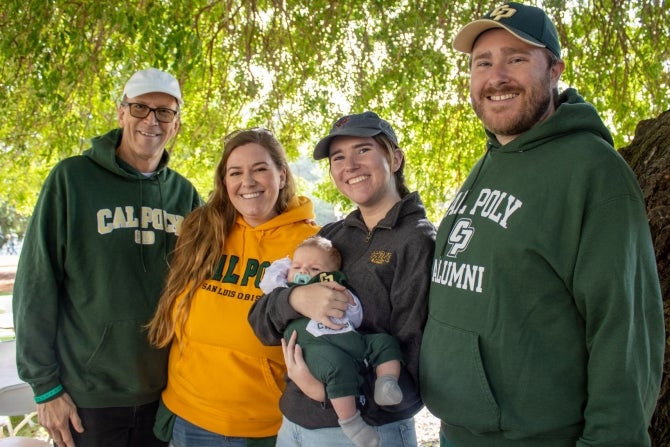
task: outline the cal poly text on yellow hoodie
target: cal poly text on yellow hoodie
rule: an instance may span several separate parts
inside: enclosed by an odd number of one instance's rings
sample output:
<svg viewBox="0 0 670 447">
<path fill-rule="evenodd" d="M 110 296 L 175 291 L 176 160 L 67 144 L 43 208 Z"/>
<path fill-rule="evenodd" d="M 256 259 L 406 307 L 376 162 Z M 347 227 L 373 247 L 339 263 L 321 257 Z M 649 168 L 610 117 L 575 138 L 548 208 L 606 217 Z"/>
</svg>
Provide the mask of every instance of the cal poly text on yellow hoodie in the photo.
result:
<svg viewBox="0 0 670 447">
<path fill-rule="evenodd" d="M 211 278 L 203 283 L 193 299 L 188 318 L 183 330 L 177 324 L 177 332 L 170 351 L 167 386 L 162 395 L 165 405 L 175 414 L 197 426 L 222 435 L 237 437 L 263 437 L 276 435 L 281 423 L 278 401 L 284 387 L 285 368 L 281 348 L 277 346 L 264 346 L 256 337 L 247 320 L 249 308 L 262 294 L 259 285 L 264 270 L 272 261 L 291 255 L 298 244 L 318 231 L 318 227 L 307 222 L 314 217 L 312 203 L 306 197 L 294 197 L 286 211 L 262 225 L 250 227 L 240 215 L 225 242 L 224 254 Z"/>
</svg>

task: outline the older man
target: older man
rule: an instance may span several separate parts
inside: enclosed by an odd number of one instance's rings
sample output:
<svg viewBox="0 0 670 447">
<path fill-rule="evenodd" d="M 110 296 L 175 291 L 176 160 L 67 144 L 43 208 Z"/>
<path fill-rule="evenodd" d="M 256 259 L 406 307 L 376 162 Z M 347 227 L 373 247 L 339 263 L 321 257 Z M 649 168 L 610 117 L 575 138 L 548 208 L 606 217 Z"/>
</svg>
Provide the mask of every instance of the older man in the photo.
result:
<svg viewBox="0 0 670 447">
<path fill-rule="evenodd" d="M 27 231 L 17 271 L 13 300 L 17 345 L 17 361 L 20 377 L 33 387 L 40 422 L 59 446 L 76 447 L 133 446 L 140 447 L 166 445 L 154 437 L 152 431 L 158 399 L 166 383 L 167 351 L 150 348 L 143 326 L 152 318 L 161 291 L 170 253 L 173 249 L 184 216 L 201 203 L 191 182 L 167 167 L 169 156 L 165 146 L 177 134 L 180 124 L 181 91 L 177 80 L 170 74 L 152 68 L 136 72 L 127 82 L 118 111 L 119 128 L 93 139 L 91 148 L 80 155 L 63 160 L 53 169 L 44 184 Z"/>
</svg>

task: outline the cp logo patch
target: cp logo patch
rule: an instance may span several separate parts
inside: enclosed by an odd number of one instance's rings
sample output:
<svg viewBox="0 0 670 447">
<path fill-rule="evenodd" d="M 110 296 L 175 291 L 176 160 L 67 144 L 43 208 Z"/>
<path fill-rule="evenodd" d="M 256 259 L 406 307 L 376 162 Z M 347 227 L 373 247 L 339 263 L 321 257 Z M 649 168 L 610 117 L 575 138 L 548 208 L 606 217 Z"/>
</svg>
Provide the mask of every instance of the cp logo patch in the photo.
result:
<svg viewBox="0 0 670 447">
<path fill-rule="evenodd" d="M 475 228 L 472 226 L 472 222 L 470 219 L 462 218 L 457 221 L 453 227 L 448 237 L 449 249 L 447 253 L 447 257 L 455 258 L 457 254 L 467 249 L 467 248 L 475 232 Z"/>
<path fill-rule="evenodd" d="M 489 16 L 492 20 L 499 21 L 503 19 L 509 18 L 513 16 L 517 11 L 517 10 L 507 5 L 503 5 L 498 7 L 489 14 Z"/>
</svg>

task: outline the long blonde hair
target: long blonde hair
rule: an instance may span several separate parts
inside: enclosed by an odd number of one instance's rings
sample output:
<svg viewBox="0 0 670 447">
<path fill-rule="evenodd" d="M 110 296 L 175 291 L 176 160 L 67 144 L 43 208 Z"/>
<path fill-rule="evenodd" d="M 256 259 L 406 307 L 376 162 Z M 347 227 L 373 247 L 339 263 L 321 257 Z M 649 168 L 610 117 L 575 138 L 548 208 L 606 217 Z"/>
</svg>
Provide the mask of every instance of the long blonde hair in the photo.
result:
<svg viewBox="0 0 670 447">
<path fill-rule="evenodd" d="M 214 184 L 215 188 L 208 200 L 204 205 L 194 210 L 185 218 L 176 244 L 167 279 L 154 316 L 148 325 L 150 344 L 160 348 L 168 346 L 174 337 L 176 321 L 183 328 L 188 317 L 191 304 L 196 292 L 204 281 L 210 278 L 224 251 L 225 238 L 230 233 L 237 217 L 237 211 L 231 203 L 225 183 L 225 173 L 229 156 L 237 147 L 250 143 L 257 143 L 266 149 L 277 168 L 286 172 L 285 186 L 280 190 L 276 205 L 278 215 L 285 211 L 291 199 L 295 194 L 295 185 L 283 147 L 270 131 L 258 128 L 236 131 L 225 137 L 222 156 L 215 171 Z M 175 300 L 186 292 L 177 309 L 173 319 Z"/>
</svg>

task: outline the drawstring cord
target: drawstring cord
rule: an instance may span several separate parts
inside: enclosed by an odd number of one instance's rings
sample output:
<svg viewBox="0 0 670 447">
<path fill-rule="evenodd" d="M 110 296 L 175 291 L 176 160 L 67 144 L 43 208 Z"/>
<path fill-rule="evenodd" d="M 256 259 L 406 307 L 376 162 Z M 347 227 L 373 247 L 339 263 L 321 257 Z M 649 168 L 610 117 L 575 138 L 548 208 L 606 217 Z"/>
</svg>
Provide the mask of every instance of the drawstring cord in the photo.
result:
<svg viewBox="0 0 670 447">
<path fill-rule="evenodd" d="M 162 217 L 163 230 L 161 231 L 163 238 L 163 259 L 168 267 L 170 269 L 170 265 L 168 255 L 168 247 L 166 225 L 166 213 L 164 200 L 162 190 L 162 184 L 160 179 L 161 173 L 156 173 L 156 179 L 158 183 L 159 194 Z"/>
<path fill-rule="evenodd" d="M 166 215 L 164 199 L 162 188 L 161 175 L 163 175 L 159 172 L 154 174 L 153 178 L 154 178 L 158 185 L 160 203 L 160 207 L 162 215 L 163 225 L 162 231 L 158 231 L 162 234 L 163 250 L 163 259 L 167 266 L 170 267 L 168 252 L 168 243 L 166 231 Z M 144 231 L 140 220 L 139 236 L 140 254 L 141 262 L 144 272 L 147 272 L 144 256 Z M 143 203 L 143 185 L 144 179 L 139 179 L 140 187 L 140 204 L 139 208 L 141 217 L 142 214 Z"/>
<path fill-rule="evenodd" d="M 143 181 L 145 180 L 139 179 L 140 194 L 139 213 L 140 219 L 138 233 L 139 234 L 140 258 L 144 273 L 146 273 L 147 269 L 144 260 L 144 248 L 143 250 L 144 242 L 144 232 L 142 226 L 142 219 L 143 197 Z"/>
</svg>

